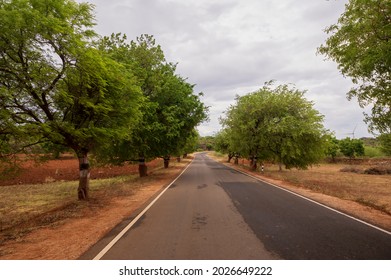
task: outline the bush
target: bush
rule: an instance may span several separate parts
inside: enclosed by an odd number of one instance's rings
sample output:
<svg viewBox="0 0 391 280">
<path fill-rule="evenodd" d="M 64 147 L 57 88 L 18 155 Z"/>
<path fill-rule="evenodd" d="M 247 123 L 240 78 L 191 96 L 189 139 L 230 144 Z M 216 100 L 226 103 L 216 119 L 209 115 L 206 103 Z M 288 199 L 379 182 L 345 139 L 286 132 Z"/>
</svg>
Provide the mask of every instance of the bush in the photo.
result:
<svg viewBox="0 0 391 280">
<path fill-rule="evenodd" d="M 340 168 L 340 172 L 350 172 L 360 174 L 364 173 L 363 172 L 363 170 L 357 167 L 353 167 L 354 166 L 350 167 L 345 167 L 341 169 Z"/>
<path fill-rule="evenodd" d="M 380 157 L 385 156 L 385 154 L 380 148 L 376 147 L 369 146 L 365 146 L 365 156 L 372 158 L 375 157 Z"/>
<path fill-rule="evenodd" d="M 391 167 L 377 166 L 378 167 L 373 167 L 369 168 L 364 171 L 365 174 L 376 175 L 382 175 L 391 174 Z"/>
</svg>

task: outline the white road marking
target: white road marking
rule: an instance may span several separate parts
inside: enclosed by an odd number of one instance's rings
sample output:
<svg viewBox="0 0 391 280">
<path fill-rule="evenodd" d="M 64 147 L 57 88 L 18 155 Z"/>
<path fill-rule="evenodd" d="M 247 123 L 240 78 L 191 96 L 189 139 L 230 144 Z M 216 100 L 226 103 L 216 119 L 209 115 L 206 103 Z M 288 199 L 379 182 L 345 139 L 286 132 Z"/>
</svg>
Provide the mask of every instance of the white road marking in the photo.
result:
<svg viewBox="0 0 391 280">
<path fill-rule="evenodd" d="M 391 235 L 391 232 L 359 219 L 342 212 L 336 209 L 330 207 L 311 199 L 299 194 L 279 186 L 252 175 L 247 173 L 240 170 L 238 170 L 227 165 L 223 165 L 231 169 L 239 172 L 242 174 L 252 178 L 256 180 L 267 184 L 279 189 L 287 192 L 313 203 L 323 207 L 327 209 L 342 215 L 373 228 L 389 235 Z M 213 159 L 211 160 L 213 160 L 218 163 L 220 163 Z"/>
<path fill-rule="evenodd" d="M 112 241 L 93 258 L 93 260 L 99 260 L 117 243 L 128 230 L 130 230 L 133 225 L 150 209 L 153 205 L 181 176 L 189 167 L 193 162 L 194 161 L 192 161 L 163 191 L 140 213 L 115 237 Z"/>
</svg>

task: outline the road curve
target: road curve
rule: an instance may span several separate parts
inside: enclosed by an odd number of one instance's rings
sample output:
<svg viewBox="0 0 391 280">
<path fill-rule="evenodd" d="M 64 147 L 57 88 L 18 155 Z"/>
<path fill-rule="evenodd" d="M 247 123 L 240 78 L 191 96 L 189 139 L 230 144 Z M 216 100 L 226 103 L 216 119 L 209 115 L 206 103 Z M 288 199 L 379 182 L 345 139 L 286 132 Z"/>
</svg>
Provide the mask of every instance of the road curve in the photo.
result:
<svg viewBox="0 0 391 280">
<path fill-rule="evenodd" d="M 391 259 L 391 234 L 377 229 L 264 182 L 252 178 L 212 160 L 205 154 L 198 154 L 189 167 L 116 243 L 105 251 L 101 259 L 187 259 L 191 260 L 202 259 L 363 259 Z M 98 254 L 129 221 L 125 221 L 81 257 L 81 259 L 92 259 Z"/>
</svg>

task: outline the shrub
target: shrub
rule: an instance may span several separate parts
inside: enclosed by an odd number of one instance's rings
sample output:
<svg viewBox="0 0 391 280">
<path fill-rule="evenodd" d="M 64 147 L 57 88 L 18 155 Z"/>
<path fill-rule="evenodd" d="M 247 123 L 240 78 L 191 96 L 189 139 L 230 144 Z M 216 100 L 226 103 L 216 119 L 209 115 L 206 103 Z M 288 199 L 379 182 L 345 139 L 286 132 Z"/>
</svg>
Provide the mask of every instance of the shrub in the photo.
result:
<svg viewBox="0 0 391 280">
<path fill-rule="evenodd" d="M 372 167 L 365 170 L 364 172 L 365 174 L 376 175 L 382 175 L 391 174 L 391 167 L 379 166 L 375 166 L 377 167 Z"/>
<path fill-rule="evenodd" d="M 353 167 L 354 166 L 350 167 L 345 167 L 341 169 L 340 168 L 340 172 L 350 172 L 360 174 L 364 173 L 363 172 L 363 170 L 357 167 Z"/>
</svg>

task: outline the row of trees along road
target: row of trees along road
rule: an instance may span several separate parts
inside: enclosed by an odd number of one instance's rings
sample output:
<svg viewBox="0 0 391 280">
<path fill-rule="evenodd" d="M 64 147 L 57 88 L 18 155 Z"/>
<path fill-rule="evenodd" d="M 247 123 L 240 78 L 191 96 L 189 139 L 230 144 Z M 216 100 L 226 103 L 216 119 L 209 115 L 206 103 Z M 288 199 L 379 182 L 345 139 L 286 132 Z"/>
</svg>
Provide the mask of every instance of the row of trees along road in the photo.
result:
<svg viewBox="0 0 391 280">
<path fill-rule="evenodd" d="M 88 198 L 90 166 L 89 154 L 92 154 L 99 163 L 120 163 L 136 159 L 141 162 L 140 175 L 146 175 L 145 160 L 186 153 L 195 141 L 195 127 L 207 117 L 207 109 L 200 100 L 200 94 L 194 94 L 192 85 L 175 73 L 175 65 L 166 61 L 162 50 L 155 42 L 152 36 L 144 35 L 134 41 L 126 42 L 126 37 L 119 34 L 102 38 L 94 32 L 93 6 L 87 3 L 79 3 L 69 0 L 1 0 L 0 5 L 0 102 L 0 154 L 3 159 L 13 153 L 26 152 L 26 148 L 30 148 L 37 145 L 60 149 L 64 147 L 73 150 L 79 159 L 80 173 L 78 192 L 78 198 L 83 200 Z"/>
<path fill-rule="evenodd" d="M 253 169 L 257 168 L 257 161 L 271 160 L 279 163 L 280 170 L 284 164 L 286 168 L 305 168 L 323 158 L 329 137 L 329 133 L 323 127 L 323 116 L 313 108 L 313 103 L 304 98 L 304 92 L 287 85 L 274 86 L 270 81 L 258 91 L 236 98 L 236 104 L 230 106 L 221 121 L 223 128 L 216 136 L 215 143 L 216 149 L 229 155 L 229 160 L 233 157 L 242 157 L 251 159 Z"/>
</svg>

